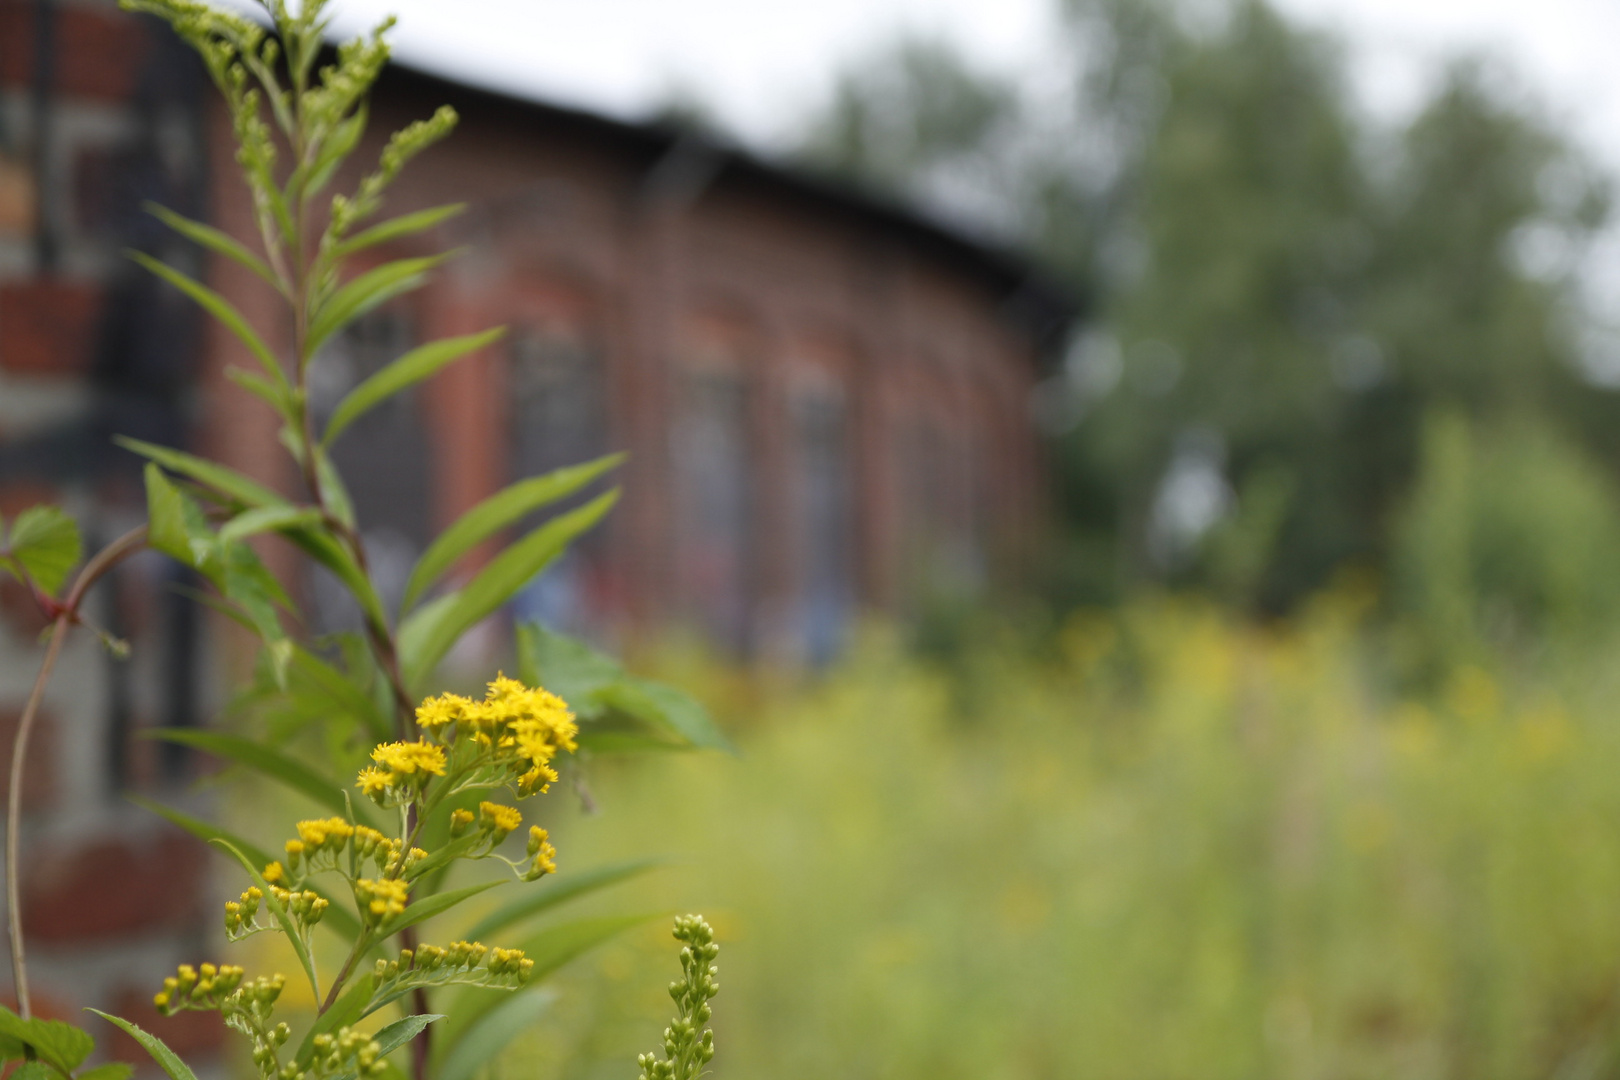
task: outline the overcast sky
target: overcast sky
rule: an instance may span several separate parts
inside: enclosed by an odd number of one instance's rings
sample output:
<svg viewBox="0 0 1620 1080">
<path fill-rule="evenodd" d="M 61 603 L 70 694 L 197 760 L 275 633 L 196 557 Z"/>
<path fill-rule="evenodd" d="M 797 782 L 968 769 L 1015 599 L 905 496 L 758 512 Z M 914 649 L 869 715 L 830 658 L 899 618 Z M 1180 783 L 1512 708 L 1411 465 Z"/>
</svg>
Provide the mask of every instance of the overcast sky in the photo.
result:
<svg viewBox="0 0 1620 1080">
<path fill-rule="evenodd" d="M 1053 0 L 815 0 L 791 4 L 730 0 L 339 0 L 347 30 L 394 10 L 401 16 L 396 39 L 401 57 L 498 86 L 529 90 L 626 116 L 646 111 L 679 88 L 711 103 L 734 129 L 764 147 L 781 141 L 843 60 L 905 28 L 949 36 L 993 67 L 1026 64 L 1039 55 Z M 1278 0 L 1283 7 L 1317 25 L 1338 29 L 1352 42 L 1356 83 L 1374 112 L 1397 116 L 1419 99 L 1435 58 L 1463 50 L 1485 50 L 1504 57 L 1548 106 L 1610 160 L 1620 165 L 1620 0 Z"/>
</svg>

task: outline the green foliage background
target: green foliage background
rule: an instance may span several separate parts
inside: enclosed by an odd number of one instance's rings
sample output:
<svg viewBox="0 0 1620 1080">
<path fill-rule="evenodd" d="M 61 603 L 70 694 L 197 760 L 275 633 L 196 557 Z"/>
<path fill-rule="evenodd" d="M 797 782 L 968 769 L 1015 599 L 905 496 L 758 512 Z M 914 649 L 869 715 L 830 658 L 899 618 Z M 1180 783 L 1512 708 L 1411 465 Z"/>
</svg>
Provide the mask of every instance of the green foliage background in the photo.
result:
<svg viewBox="0 0 1620 1080">
<path fill-rule="evenodd" d="M 610 858 L 652 848 L 673 854 L 673 866 L 622 888 L 621 904 L 704 901 L 726 946 L 725 1005 L 715 1020 L 721 1076 L 973 1078 L 1548 1077 L 1615 1075 L 1620 928 L 1612 913 L 1620 881 L 1620 728 L 1612 722 L 1616 674 L 1599 656 L 1517 659 L 1501 651 L 1447 668 L 1424 685 L 1400 685 L 1403 658 L 1370 614 L 1374 596 L 1352 582 L 1312 601 L 1295 622 L 1259 629 L 1201 602 L 1141 599 L 1116 612 L 1075 615 L 1045 657 L 984 643 L 969 670 L 946 676 L 877 635 L 823 684 L 743 702 L 742 756 L 684 755 L 664 766 L 631 762 L 594 778 L 602 813 L 559 826 L 566 847 Z M 502 1060 L 499 1075 L 609 1076 L 666 1003 L 652 936 L 623 944 L 566 977 L 556 1008 Z M 711 667 L 707 697 L 723 701 L 736 687 Z"/>
</svg>

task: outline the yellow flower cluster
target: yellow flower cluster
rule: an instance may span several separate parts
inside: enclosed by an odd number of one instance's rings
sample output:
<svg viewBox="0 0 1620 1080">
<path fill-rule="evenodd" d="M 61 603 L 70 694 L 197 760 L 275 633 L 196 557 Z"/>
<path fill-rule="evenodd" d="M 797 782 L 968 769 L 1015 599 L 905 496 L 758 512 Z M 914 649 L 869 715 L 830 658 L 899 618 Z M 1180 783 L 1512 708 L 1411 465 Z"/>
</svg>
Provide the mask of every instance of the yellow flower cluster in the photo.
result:
<svg viewBox="0 0 1620 1080">
<path fill-rule="evenodd" d="M 527 849 L 529 855 L 533 861 L 532 867 L 526 876 L 526 880 L 536 880 L 543 875 L 557 872 L 555 858 L 557 853 L 555 847 L 549 843 L 547 830 L 537 826 L 531 826 Z"/>
<path fill-rule="evenodd" d="M 217 967 L 209 962 L 194 967 L 188 964 L 179 965 L 176 975 L 164 979 L 163 989 L 154 996 L 154 1004 L 163 1016 L 188 1008 L 209 1009 L 218 1008 L 222 999 L 236 989 L 243 977 L 243 968 L 227 965 Z"/>
<path fill-rule="evenodd" d="M 485 801 L 480 803 L 480 828 L 489 835 L 492 844 L 498 843 L 522 825 L 522 814 L 516 808 Z"/>
<path fill-rule="evenodd" d="M 488 684 L 483 702 L 450 693 L 427 699 L 417 710 L 417 724 L 446 746 L 459 738 L 471 739 L 489 752 L 493 764 L 508 766 L 521 797 L 545 791 L 558 777 L 551 763 L 559 752 L 576 750 L 577 722 L 564 701 L 553 693 L 501 675 Z"/>
<path fill-rule="evenodd" d="M 392 799 L 396 803 L 405 801 L 417 794 L 430 777 L 445 775 L 446 761 L 444 748 L 419 739 L 414 742 L 398 742 L 381 744 L 373 750 L 371 756 L 376 765 L 364 768 L 359 774 L 357 784 L 364 794 L 385 805 Z"/>
<path fill-rule="evenodd" d="M 225 906 L 225 924 L 228 938 L 233 939 L 246 928 L 251 928 L 255 920 L 263 895 L 259 888 L 253 886 L 242 893 L 237 901 L 227 902 Z"/>
<path fill-rule="evenodd" d="M 403 880 L 384 878 L 380 879 L 358 879 L 355 883 L 356 898 L 363 915 L 371 923 L 379 923 L 403 913 L 408 902 L 409 884 Z"/>
</svg>

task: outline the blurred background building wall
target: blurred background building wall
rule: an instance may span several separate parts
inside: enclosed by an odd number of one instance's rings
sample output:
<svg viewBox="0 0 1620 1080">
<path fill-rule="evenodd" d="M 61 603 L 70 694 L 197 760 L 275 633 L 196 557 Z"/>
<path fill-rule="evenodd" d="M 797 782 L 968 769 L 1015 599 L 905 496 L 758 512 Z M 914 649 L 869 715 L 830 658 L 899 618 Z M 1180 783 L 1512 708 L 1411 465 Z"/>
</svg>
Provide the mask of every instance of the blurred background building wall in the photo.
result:
<svg viewBox="0 0 1620 1080">
<path fill-rule="evenodd" d="M 381 82 L 365 162 L 388 132 L 451 101 L 464 116 L 461 131 L 410 170 L 390 197 L 388 213 L 465 200 L 469 211 L 420 245 L 467 249 L 425 289 L 368 317 L 327 350 L 312 389 L 318 411 L 416 342 L 506 324 L 505 340 L 358 422 L 336 448 L 390 600 L 431 534 L 510 481 L 623 448 L 625 499 L 606 527 L 525 591 L 512 612 L 604 638 L 687 625 L 735 656 L 799 664 L 830 659 L 858 611 L 904 612 L 930 589 L 983 590 L 1011 577 L 1042 524 L 1042 473 L 1026 403 L 1073 308 L 1020 259 L 979 246 L 902 209 L 774 167 L 680 127 L 631 124 L 476 90 L 399 68 Z M 211 454 L 294 491 L 267 412 L 224 377 L 242 358 L 234 342 L 121 254 L 137 247 L 210 281 L 274 340 L 284 331 L 274 297 L 237 267 L 206 261 L 141 209 L 150 200 L 251 236 L 225 119 L 196 60 L 159 25 L 120 13 L 110 0 L 0 0 L 0 515 L 55 500 L 79 515 L 93 544 L 138 523 L 145 508 L 136 460 L 110 444 L 116 433 Z M 199 847 L 123 798 L 152 789 L 185 806 L 191 763 L 134 736 L 143 728 L 203 723 L 222 702 L 209 688 L 221 663 L 172 564 L 143 555 L 97 590 L 97 621 L 134 644 L 133 660 L 115 664 L 79 634 L 51 691 L 29 788 L 24 908 L 47 1010 L 94 1003 L 134 1018 L 191 1057 L 215 1046 L 217 1025 L 156 1017 L 149 1005 L 149 973 L 201 955 L 212 938 Z M 0 747 L 31 683 L 41 620 L 22 591 L 0 584 Z M 352 616 L 316 578 L 305 581 L 319 630 L 341 627 Z"/>
</svg>

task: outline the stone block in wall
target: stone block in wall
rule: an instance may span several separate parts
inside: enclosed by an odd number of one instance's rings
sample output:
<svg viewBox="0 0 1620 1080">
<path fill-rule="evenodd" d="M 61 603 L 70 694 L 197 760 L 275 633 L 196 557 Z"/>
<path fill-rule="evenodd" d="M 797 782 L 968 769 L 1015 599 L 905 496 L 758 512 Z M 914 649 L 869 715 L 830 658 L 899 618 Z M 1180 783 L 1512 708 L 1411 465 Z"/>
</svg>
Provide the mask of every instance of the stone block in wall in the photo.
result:
<svg viewBox="0 0 1620 1080">
<path fill-rule="evenodd" d="M 0 369 L 20 374 L 80 377 L 91 364 L 101 290 L 88 283 L 54 280 L 36 280 L 0 286 Z"/>
<path fill-rule="evenodd" d="M 203 843 L 177 830 L 167 829 L 143 837 L 89 838 L 81 843 L 37 839 L 25 856 L 29 870 L 22 899 L 24 931 L 29 940 L 45 946 L 74 946 L 150 932 L 194 927 L 207 918 L 205 897 L 209 894 Z M 109 892 L 109 883 L 117 883 L 116 893 Z"/>
</svg>

